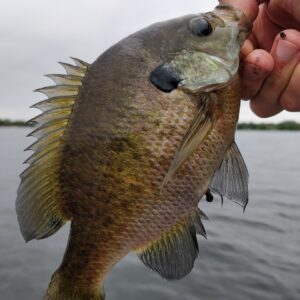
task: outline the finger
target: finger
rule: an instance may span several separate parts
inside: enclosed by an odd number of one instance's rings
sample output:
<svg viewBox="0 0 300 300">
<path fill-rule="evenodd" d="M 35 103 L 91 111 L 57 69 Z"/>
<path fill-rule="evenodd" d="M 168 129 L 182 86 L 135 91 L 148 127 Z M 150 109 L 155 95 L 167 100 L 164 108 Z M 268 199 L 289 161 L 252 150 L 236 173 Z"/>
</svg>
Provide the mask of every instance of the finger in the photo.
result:
<svg viewBox="0 0 300 300">
<path fill-rule="evenodd" d="M 293 29 L 300 30 L 300 5 L 299 0 L 270 0 L 267 4 L 267 11 L 269 16 L 272 21 L 282 27 L 287 28 Z"/>
<path fill-rule="evenodd" d="M 244 61 L 243 65 L 242 76 L 242 95 L 243 99 L 250 99 L 255 97 L 259 92 L 262 86 L 265 79 L 272 71 L 274 67 L 274 61 L 272 56 L 267 52 L 263 50 L 257 49 L 249 54 Z"/>
<path fill-rule="evenodd" d="M 279 32 L 280 32 L 284 29 L 283 28 L 275 24 L 274 23 L 269 17 L 269 16 L 267 12 L 267 4 L 265 3 L 259 6 L 259 14 L 253 25 L 253 34 L 257 43 L 257 47 L 255 48 L 259 48 L 264 49 L 268 51 L 271 51 L 274 41 Z"/>
<path fill-rule="evenodd" d="M 299 37 L 295 36 L 294 30 L 286 30 L 284 35 L 278 35 L 275 40 L 271 51 L 275 64 L 272 73 L 266 78 L 260 91 L 251 101 L 250 105 L 253 111 L 260 117 L 270 117 L 282 111 L 285 107 L 281 105 L 281 99 L 285 99 L 290 92 L 287 88 L 291 85 L 290 81 L 299 61 L 300 43 Z M 294 38 L 298 38 L 298 42 Z"/>
<path fill-rule="evenodd" d="M 252 33 L 249 38 L 246 40 L 245 41 L 241 47 L 240 54 L 240 58 L 243 60 L 255 49 L 257 48 L 257 44 L 255 36 Z"/>
<path fill-rule="evenodd" d="M 296 52 L 295 59 L 297 60 L 298 55 L 298 63 L 294 70 L 292 74 L 289 82 L 279 99 L 279 103 L 285 110 L 290 111 L 300 111 L 300 90 L 299 86 L 300 80 L 300 58 L 299 60 L 300 54 L 300 32 L 293 30 L 287 30 L 285 33 L 284 43 L 288 43 L 288 48 L 290 52 L 290 56 L 295 55 L 292 53 Z M 282 56 L 281 52 L 285 49 L 278 50 L 278 43 L 277 46 L 277 50 Z M 285 56 L 282 57 L 287 59 Z M 287 54 L 283 52 L 283 54 Z"/>
<path fill-rule="evenodd" d="M 279 68 L 283 67 L 286 63 L 286 62 L 291 60 L 298 51 L 300 51 L 300 32 L 296 30 L 290 29 L 289 30 L 285 30 L 280 33 L 276 38 L 273 45 L 271 53 L 278 67 Z"/>
<path fill-rule="evenodd" d="M 243 11 L 246 16 L 252 21 L 255 20 L 258 14 L 258 5 L 263 2 L 265 1 L 261 0 L 242 0 L 244 1 L 238 0 L 220 0 L 218 1 L 222 4 L 225 3 L 230 4 L 235 7 L 238 8 Z"/>
<path fill-rule="evenodd" d="M 300 64 L 299 62 L 293 73 L 290 81 L 285 91 L 282 95 L 279 100 L 280 104 L 282 107 L 284 109 L 291 112 L 295 112 L 300 111 L 300 90 L 299 86 L 300 80 Z"/>
</svg>

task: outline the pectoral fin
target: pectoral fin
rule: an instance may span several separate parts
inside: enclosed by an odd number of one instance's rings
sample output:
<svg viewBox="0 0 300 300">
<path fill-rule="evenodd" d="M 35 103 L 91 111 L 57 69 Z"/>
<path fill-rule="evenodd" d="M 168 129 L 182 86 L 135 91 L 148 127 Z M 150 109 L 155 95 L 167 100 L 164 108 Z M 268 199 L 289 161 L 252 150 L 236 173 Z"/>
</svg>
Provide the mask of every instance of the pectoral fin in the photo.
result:
<svg viewBox="0 0 300 300">
<path fill-rule="evenodd" d="M 154 69 L 151 73 L 149 77 L 150 80 L 152 84 L 162 91 L 168 93 L 172 92 L 173 90 L 177 88 L 181 80 L 180 76 L 176 69 L 168 64 L 167 63 L 163 63 Z"/>
<path fill-rule="evenodd" d="M 240 152 L 235 142 L 234 142 L 227 152 L 219 168 L 215 173 L 213 178 L 210 184 L 211 191 L 227 198 L 237 203 L 245 208 L 248 202 L 248 186 L 249 176 L 246 165 Z"/>
<path fill-rule="evenodd" d="M 190 156 L 201 144 L 205 138 L 210 132 L 214 126 L 214 117 L 209 113 L 208 109 L 204 103 L 195 116 L 189 128 L 184 136 L 167 173 L 162 184 L 162 188 L 168 183 L 175 173 L 183 164 Z"/>
</svg>

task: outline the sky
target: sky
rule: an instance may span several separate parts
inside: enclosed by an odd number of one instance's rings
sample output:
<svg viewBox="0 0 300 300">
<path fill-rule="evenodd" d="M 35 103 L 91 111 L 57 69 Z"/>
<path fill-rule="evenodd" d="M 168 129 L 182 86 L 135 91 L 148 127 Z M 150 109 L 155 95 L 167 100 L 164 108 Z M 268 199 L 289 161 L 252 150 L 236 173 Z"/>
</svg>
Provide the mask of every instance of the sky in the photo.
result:
<svg viewBox="0 0 300 300">
<path fill-rule="evenodd" d="M 90 63 L 94 61 L 102 52 L 124 37 L 153 23 L 191 13 L 197 13 L 212 10 L 217 4 L 217 0 L 153 0 L 149 1 L 135 0 L 111 0 L 107 1 L 99 0 L 0 0 L 0 118 L 5 118 L 27 120 L 40 113 L 35 109 L 28 108 L 33 104 L 44 99 L 43 94 L 33 93 L 34 89 L 53 84 L 42 74 L 65 73 L 57 61 L 70 62 L 70 56 L 76 57 Z M 276 122 L 284 120 L 295 120 L 300 121 L 300 113 L 282 113 L 273 118 L 261 119 L 255 116 L 248 107 L 248 102 L 243 102 L 240 117 L 240 121 L 267 122 Z"/>
</svg>

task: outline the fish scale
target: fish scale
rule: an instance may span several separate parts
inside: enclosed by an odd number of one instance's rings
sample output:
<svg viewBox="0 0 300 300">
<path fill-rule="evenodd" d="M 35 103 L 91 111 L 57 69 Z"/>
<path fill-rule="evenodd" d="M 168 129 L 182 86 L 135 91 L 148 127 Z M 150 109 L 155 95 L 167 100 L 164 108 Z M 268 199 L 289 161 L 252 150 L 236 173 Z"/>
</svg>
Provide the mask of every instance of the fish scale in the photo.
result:
<svg viewBox="0 0 300 300">
<path fill-rule="evenodd" d="M 57 84 L 37 90 L 48 95 L 49 99 L 34 105 L 44 112 L 33 120 L 40 126 L 31 134 L 39 140 L 30 147 L 35 153 L 26 161 L 31 165 L 23 174 L 16 205 L 21 230 L 26 240 L 44 238 L 54 233 L 67 221 L 71 222 L 69 242 L 61 265 L 53 275 L 45 297 L 49 300 L 62 299 L 104 299 L 103 282 L 110 269 L 130 251 L 135 251 L 144 264 L 168 280 L 180 279 L 191 271 L 199 250 L 196 234 L 206 235 L 202 220 L 207 218 L 198 207 L 199 202 L 209 189 L 244 206 L 248 200 L 248 173 L 244 162 L 234 142 L 234 135 L 238 118 L 240 102 L 240 84 L 238 71 L 238 55 L 240 46 L 250 32 L 251 25 L 241 11 L 227 5 L 219 5 L 213 13 L 190 15 L 153 25 L 126 38 L 107 50 L 91 65 L 73 57 L 74 64 L 60 63 L 66 69 L 67 75 L 52 74 L 47 76 Z"/>
</svg>

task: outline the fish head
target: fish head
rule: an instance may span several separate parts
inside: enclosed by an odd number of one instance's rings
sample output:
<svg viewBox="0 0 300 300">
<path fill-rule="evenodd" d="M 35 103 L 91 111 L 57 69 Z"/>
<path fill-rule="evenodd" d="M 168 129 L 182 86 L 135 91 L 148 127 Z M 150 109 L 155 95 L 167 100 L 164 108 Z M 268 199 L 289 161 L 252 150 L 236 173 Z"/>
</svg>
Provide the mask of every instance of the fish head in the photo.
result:
<svg viewBox="0 0 300 300">
<path fill-rule="evenodd" d="M 150 79 L 153 84 L 164 92 L 170 92 L 177 88 L 192 93 L 207 92 L 227 86 L 238 71 L 240 47 L 251 32 L 252 24 L 241 10 L 235 8 L 230 5 L 221 4 L 215 8 L 212 12 L 188 16 L 184 18 L 173 20 L 173 23 L 168 23 L 169 28 L 168 33 L 172 33 L 167 43 L 164 44 L 162 56 L 165 60 L 150 74 Z"/>
</svg>

